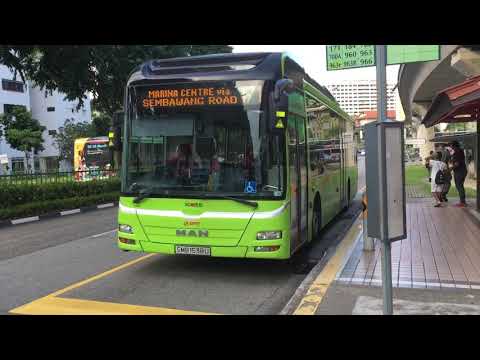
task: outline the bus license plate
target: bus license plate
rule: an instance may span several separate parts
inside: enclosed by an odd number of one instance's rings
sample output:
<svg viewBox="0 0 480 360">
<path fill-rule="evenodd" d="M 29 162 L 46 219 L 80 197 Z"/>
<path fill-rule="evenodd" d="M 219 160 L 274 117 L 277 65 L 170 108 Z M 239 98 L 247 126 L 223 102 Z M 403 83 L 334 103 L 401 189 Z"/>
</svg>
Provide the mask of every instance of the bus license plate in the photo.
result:
<svg viewBox="0 0 480 360">
<path fill-rule="evenodd" d="M 211 256 L 211 249 L 208 247 L 202 247 L 182 246 L 178 246 L 178 244 L 175 248 L 175 253 L 177 254 L 192 255 L 207 256 Z"/>
</svg>

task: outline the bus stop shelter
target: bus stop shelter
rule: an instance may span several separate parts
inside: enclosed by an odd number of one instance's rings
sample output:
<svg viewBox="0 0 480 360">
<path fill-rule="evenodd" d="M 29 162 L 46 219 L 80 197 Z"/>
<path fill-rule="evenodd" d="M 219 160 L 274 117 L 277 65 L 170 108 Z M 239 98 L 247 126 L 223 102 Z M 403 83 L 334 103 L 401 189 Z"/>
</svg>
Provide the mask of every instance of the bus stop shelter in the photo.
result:
<svg viewBox="0 0 480 360">
<path fill-rule="evenodd" d="M 477 184 L 476 199 L 476 203 L 477 211 L 480 211 L 480 178 L 479 174 L 480 164 L 480 127 L 478 123 L 480 120 L 480 76 L 475 76 L 459 84 L 452 86 L 441 91 L 437 94 L 423 119 L 422 124 L 428 128 L 441 123 L 477 122 L 476 151 L 475 161 L 476 163 L 476 180 Z"/>
</svg>

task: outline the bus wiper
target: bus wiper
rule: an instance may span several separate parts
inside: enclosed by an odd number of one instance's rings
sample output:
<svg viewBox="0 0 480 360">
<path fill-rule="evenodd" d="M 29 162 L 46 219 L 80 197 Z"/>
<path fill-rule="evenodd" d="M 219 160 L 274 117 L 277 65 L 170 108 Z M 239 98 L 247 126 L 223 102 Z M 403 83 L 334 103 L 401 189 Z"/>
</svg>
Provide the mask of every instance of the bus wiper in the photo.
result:
<svg viewBox="0 0 480 360">
<path fill-rule="evenodd" d="M 215 195 L 214 198 L 226 199 L 234 201 L 247 205 L 256 209 L 257 207 L 258 209 L 258 203 L 256 202 L 242 199 L 226 196 L 221 196 Z"/>
<path fill-rule="evenodd" d="M 137 204 L 139 203 L 146 198 L 147 198 L 151 195 L 152 195 L 154 189 L 152 188 L 147 188 L 140 191 L 137 197 L 134 198 L 133 202 Z"/>
</svg>

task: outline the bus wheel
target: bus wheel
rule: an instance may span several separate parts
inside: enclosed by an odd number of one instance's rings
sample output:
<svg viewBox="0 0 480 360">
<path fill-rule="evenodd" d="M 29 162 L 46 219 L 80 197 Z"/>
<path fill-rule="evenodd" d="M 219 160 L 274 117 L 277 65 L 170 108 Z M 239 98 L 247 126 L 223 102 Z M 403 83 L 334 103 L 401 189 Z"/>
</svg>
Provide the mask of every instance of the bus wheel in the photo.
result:
<svg viewBox="0 0 480 360">
<path fill-rule="evenodd" d="M 317 198 L 315 202 L 313 214 L 312 225 L 313 237 L 315 240 L 319 239 L 322 226 L 321 211 L 321 207 L 320 200 Z"/>
</svg>

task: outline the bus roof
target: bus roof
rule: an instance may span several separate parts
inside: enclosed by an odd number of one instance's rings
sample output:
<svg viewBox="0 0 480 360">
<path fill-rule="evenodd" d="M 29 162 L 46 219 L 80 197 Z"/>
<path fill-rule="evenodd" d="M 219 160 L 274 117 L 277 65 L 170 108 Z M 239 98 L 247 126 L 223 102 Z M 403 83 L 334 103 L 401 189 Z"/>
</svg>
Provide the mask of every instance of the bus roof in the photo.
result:
<svg viewBox="0 0 480 360">
<path fill-rule="evenodd" d="M 180 80 L 193 81 L 201 79 L 209 80 L 224 79 L 274 79 L 280 76 L 281 53 L 230 53 L 226 54 L 216 54 L 197 56 L 151 60 L 144 63 L 137 67 L 131 74 L 128 81 L 127 86 L 134 82 L 139 83 L 150 80 L 162 80 L 167 81 Z"/>
</svg>

